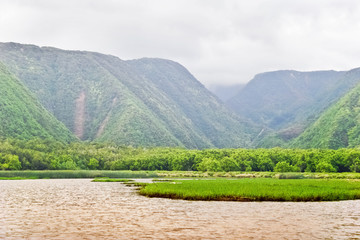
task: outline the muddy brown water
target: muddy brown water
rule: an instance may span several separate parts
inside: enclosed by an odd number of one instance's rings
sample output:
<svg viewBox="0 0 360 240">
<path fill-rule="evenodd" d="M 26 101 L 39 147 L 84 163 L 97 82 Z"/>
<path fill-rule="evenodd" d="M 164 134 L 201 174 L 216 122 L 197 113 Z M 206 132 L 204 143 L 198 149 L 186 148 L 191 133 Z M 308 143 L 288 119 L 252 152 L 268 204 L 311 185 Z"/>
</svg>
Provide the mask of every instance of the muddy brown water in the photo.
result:
<svg viewBox="0 0 360 240">
<path fill-rule="evenodd" d="M 55 180 L 22 180 L 0 181 L 0 239 L 131 239 L 283 239 L 360 239 L 360 201 L 322 202 L 218 202 L 188 201 L 153 198 L 148 198 L 138 195 L 135 190 L 120 183 L 95 183 L 88 179 L 77 179 Z"/>
</svg>

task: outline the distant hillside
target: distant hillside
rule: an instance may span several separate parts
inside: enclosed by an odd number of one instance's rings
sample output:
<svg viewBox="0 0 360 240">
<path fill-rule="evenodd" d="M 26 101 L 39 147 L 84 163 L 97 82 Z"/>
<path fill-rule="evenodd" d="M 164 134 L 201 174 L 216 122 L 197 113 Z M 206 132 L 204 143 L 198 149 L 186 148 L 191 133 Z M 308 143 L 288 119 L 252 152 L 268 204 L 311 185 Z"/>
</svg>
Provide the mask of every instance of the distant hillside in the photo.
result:
<svg viewBox="0 0 360 240">
<path fill-rule="evenodd" d="M 260 139 L 259 146 L 266 146 L 268 147 L 282 145 L 301 134 L 306 129 L 308 125 L 315 121 L 323 111 L 345 94 L 360 81 L 360 72 L 354 70 L 346 72 L 326 71 L 305 72 L 289 71 L 282 71 L 270 72 L 256 75 L 238 94 L 227 102 L 227 105 L 242 116 L 246 116 L 256 123 L 262 125 L 269 135 L 263 135 L 266 139 Z"/>
<path fill-rule="evenodd" d="M 218 84 L 214 84 L 207 88 L 211 91 L 211 92 L 215 94 L 218 98 L 224 102 L 228 101 L 230 99 L 240 92 L 245 86 L 245 84 L 236 84 L 226 85 Z"/>
<path fill-rule="evenodd" d="M 309 128 L 291 143 L 291 147 L 310 148 L 329 148 L 334 149 L 350 147 L 356 147 L 360 145 L 360 84 L 359 84 L 336 103 L 329 108 L 321 115 L 317 121 L 312 124 Z"/>
<path fill-rule="evenodd" d="M 219 101 L 184 68 L 179 64 L 168 60 L 154 59 L 143 59 L 131 61 L 125 61 L 113 56 L 90 52 L 72 51 L 66 51 L 54 48 L 12 43 L 0 43 L 0 59 L 39 99 L 41 103 L 82 140 L 99 141 L 111 141 L 119 144 L 140 146 L 181 146 L 191 148 L 226 147 L 251 147 L 251 136 L 253 128 L 250 124 L 242 120 L 230 111 Z"/>
<path fill-rule="evenodd" d="M 184 132 L 202 133 L 215 146 L 223 147 L 230 146 L 234 146 L 234 142 L 238 146 L 250 146 L 249 137 L 253 130 L 253 126 L 228 110 L 226 106 L 217 99 L 181 65 L 172 61 L 157 59 L 141 59 L 128 62 L 139 74 L 153 83 L 157 89 L 161 90 L 161 94 L 155 94 L 159 101 L 163 106 L 155 105 L 156 109 L 148 101 L 147 103 L 145 94 L 138 95 L 157 115 L 161 117 L 168 129 L 171 129 L 179 134 L 183 134 L 181 130 L 188 125 L 184 122 L 178 121 L 184 116 L 192 121 L 191 128 Z M 173 110 L 172 115 L 162 113 L 162 109 L 169 107 Z M 186 136 L 180 136 L 180 138 L 185 138 L 191 140 Z M 243 141 L 247 138 L 247 142 Z"/>
<path fill-rule="evenodd" d="M 273 129 L 280 129 L 287 126 L 291 123 L 299 120 L 303 120 L 310 116 L 312 113 L 323 109 L 328 104 L 321 101 L 322 97 L 332 90 L 342 75 L 346 74 L 343 72 L 328 71 L 310 72 L 284 71 L 275 71 L 256 75 L 254 79 L 249 82 L 236 96 L 227 102 L 230 107 L 240 114 L 248 117 L 255 122 L 269 127 Z"/>
<path fill-rule="evenodd" d="M 67 128 L 45 109 L 41 105 L 37 100 L 36 97 L 31 94 L 26 87 L 7 70 L 4 65 L 0 63 L 0 137 L 9 137 L 23 139 L 30 139 L 36 137 L 47 139 L 56 139 L 60 141 L 67 142 L 73 141 L 76 139 Z"/>
</svg>

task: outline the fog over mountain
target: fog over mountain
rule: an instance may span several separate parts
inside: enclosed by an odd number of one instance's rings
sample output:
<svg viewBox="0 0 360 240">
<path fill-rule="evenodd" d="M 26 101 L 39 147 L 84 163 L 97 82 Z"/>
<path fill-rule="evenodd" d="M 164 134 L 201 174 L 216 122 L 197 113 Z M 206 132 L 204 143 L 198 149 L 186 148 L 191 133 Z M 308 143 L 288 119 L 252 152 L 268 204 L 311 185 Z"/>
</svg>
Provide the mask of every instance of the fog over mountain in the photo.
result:
<svg viewBox="0 0 360 240">
<path fill-rule="evenodd" d="M 245 85 L 246 84 L 238 84 L 224 85 L 218 84 L 209 86 L 208 89 L 223 101 L 225 102 L 236 95 L 236 94 L 240 92 L 241 90 Z"/>
</svg>

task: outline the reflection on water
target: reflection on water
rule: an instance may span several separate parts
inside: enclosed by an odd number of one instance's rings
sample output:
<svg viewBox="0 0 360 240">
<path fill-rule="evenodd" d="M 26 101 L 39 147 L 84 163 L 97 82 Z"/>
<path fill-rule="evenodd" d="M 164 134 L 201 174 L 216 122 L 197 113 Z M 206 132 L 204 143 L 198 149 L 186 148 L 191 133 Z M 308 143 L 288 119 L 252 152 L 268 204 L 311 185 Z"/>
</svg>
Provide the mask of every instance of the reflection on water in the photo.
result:
<svg viewBox="0 0 360 240">
<path fill-rule="evenodd" d="M 120 183 L 94 183 L 87 179 L 69 179 L 65 180 L 24 180 L 0 181 L 0 239 L 153 239 L 306 239 L 353 239 L 360 238 L 360 201 L 291 203 L 277 202 L 209 202 L 189 201 L 149 198 L 140 196 L 131 188 L 126 187 Z"/>
</svg>

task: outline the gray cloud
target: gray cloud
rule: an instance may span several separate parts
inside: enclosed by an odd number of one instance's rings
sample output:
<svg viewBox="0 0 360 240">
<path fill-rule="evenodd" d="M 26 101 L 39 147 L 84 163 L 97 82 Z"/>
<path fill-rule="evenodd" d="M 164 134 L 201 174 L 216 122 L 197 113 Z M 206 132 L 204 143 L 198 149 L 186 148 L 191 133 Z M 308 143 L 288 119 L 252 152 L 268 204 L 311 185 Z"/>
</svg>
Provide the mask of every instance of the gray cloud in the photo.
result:
<svg viewBox="0 0 360 240">
<path fill-rule="evenodd" d="M 309 70 L 327 69 L 344 70 L 360 66 L 360 45 L 358 41 L 360 33 L 360 2 L 356 0 L 309 0 L 297 1 L 275 0 L 256 0 L 250 1 L 228 0 L 224 1 L 212 0 L 86 0 L 69 1 L 48 0 L 1 0 L 0 5 L 0 42 L 11 41 L 63 48 L 96 51 L 114 55 L 124 59 L 130 59 L 144 57 L 158 57 L 171 59 L 179 62 L 189 69 L 198 79 L 206 85 L 221 83 L 229 84 L 249 81 L 258 72 L 282 69 Z"/>
</svg>

